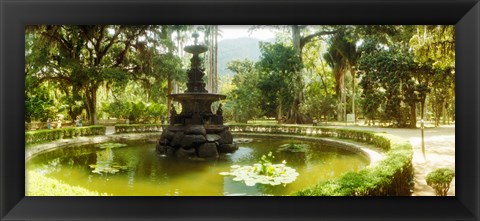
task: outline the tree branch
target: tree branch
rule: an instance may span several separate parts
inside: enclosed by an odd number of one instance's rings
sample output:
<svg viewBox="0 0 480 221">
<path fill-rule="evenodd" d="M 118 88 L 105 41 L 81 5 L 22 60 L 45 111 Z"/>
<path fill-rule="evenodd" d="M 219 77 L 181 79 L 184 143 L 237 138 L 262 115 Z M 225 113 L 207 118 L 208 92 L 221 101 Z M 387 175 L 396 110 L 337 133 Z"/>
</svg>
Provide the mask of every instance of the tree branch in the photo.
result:
<svg viewBox="0 0 480 221">
<path fill-rule="evenodd" d="M 302 49 L 306 43 L 311 42 L 313 38 L 325 35 L 335 34 L 337 32 L 335 31 L 321 31 L 313 34 L 311 34 L 301 38 L 300 41 L 300 48 Z"/>
</svg>

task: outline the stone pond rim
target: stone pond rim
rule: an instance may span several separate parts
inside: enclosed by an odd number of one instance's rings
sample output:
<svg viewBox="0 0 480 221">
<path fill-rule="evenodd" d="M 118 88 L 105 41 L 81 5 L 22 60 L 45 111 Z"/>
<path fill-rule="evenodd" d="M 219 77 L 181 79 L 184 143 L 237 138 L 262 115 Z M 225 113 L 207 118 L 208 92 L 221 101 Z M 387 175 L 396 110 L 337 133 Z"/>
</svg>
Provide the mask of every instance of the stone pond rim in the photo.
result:
<svg viewBox="0 0 480 221">
<path fill-rule="evenodd" d="M 187 92 L 176 94 L 169 94 L 168 97 L 180 103 L 182 107 L 182 111 L 178 115 L 172 103 L 170 115 L 170 124 L 162 133 L 156 145 L 156 150 L 158 153 L 179 158 L 198 160 L 218 158 L 220 153 L 232 153 L 238 149 L 237 144 L 233 142 L 233 138 L 228 126 L 223 125 L 223 118 L 221 104 L 217 109 L 215 113 L 212 112 L 211 106 L 213 102 L 219 101 L 225 99 L 226 95 L 210 93 L 205 89 L 205 82 L 203 81 L 204 69 L 201 65 L 199 54 L 206 52 L 208 48 L 202 45 L 197 45 L 197 39 L 198 35 L 194 34 L 195 41 L 195 45 L 186 46 L 184 50 L 189 53 L 193 54 L 191 61 L 191 67 L 188 71 Z"/>
</svg>

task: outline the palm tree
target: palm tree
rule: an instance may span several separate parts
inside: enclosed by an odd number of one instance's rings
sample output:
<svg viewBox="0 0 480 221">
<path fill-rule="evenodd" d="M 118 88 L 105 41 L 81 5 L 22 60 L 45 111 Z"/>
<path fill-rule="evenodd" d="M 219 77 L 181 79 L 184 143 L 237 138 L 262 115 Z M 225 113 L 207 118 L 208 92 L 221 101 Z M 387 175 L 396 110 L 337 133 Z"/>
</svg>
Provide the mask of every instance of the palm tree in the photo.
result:
<svg viewBox="0 0 480 221">
<path fill-rule="evenodd" d="M 352 87 L 353 93 L 352 102 L 354 102 L 355 80 L 355 72 L 354 68 L 359 55 L 356 50 L 356 46 L 354 41 L 349 38 L 347 33 L 345 29 L 339 29 L 335 35 L 330 39 L 330 46 L 326 54 L 324 54 L 324 57 L 327 62 L 332 68 L 336 81 L 336 90 L 338 101 L 338 105 L 337 120 L 341 121 L 345 120 L 346 114 L 346 104 L 345 81 L 345 75 L 348 70 L 352 74 Z M 354 113 L 354 108 L 351 112 Z"/>
</svg>

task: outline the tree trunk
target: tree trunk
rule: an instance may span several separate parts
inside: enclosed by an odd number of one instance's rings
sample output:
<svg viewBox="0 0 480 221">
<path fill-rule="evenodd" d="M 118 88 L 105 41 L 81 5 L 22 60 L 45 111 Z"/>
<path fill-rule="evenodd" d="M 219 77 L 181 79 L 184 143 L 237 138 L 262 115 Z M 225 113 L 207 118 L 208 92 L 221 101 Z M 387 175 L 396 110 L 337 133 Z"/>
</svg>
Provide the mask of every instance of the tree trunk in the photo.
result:
<svg viewBox="0 0 480 221">
<path fill-rule="evenodd" d="M 337 120 L 340 121 L 344 121 L 344 114 L 346 107 L 345 108 L 346 101 L 345 103 L 346 98 L 345 93 L 345 85 L 344 87 L 345 80 L 345 76 L 342 72 L 342 70 L 337 70 L 338 85 L 337 92 L 337 97 L 338 101 L 337 108 Z"/>
<path fill-rule="evenodd" d="M 414 103 L 410 105 L 410 128 L 416 128 L 416 107 L 415 103 Z"/>
<path fill-rule="evenodd" d="M 351 73 L 352 77 L 352 113 L 354 117 L 354 123 L 356 123 L 355 104 L 355 82 L 356 84 L 355 79 L 355 70 L 352 70 L 352 68 L 350 68 Z"/>
<path fill-rule="evenodd" d="M 218 25 L 214 26 L 214 64 L 214 68 L 213 89 L 213 93 L 218 93 Z"/>
<path fill-rule="evenodd" d="M 172 81 L 170 75 L 167 80 L 167 95 L 170 95 L 172 92 Z M 172 101 L 170 97 L 167 96 L 167 113 L 170 113 L 170 109 Z"/>
<path fill-rule="evenodd" d="M 446 123 L 446 100 L 445 98 L 442 104 L 442 124 L 445 125 Z"/>
<path fill-rule="evenodd" d="M 98 87 L 87 88 L 85 95 L 86 95 L 86 105 L 87 113 L 89 120 L 90 125 L 94 125 L 97 123 L 96 108 L 96 101 L 97 91 Z"/>
<path fill-rule="evenodd" d="M 280 94 L 278 96 L 279 101 L 278 110 L 277 117 L 277 121 L 279 124 L 283 123 L 282 120 L 282 100 Z"/>
<path fill-rule="evenodd" d="M 294 74 L 293 80 L 294 94 L 293 101 L 289 111 L 287 122 L 290 123 L 300 124 L 303 123 L 308 123 L 306 117 L 302 116 L 299 109 L 303 98 L 303 79 L 301 75 L 301 70 L 297 70 Z M 301 44 L 300 27 L 297 25 L 291 25 L 292 33 L 293 48 L 296 56 L 300 56 L 299 57 L 301 61 L 301 51 L 300 42 Z"/>
</svg>

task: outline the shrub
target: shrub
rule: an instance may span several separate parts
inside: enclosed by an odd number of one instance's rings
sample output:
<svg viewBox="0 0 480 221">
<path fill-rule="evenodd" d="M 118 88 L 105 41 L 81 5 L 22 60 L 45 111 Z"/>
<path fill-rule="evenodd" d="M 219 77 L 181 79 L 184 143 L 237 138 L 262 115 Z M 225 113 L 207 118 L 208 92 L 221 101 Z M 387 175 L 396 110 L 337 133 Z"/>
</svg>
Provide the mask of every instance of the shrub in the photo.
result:
<svg viewBox="0 0 480 221">
<path fill-rule="evenodd" d="M 454 170 L 447 168 L 440 168 L 431 172 L 427 175 L 426 180 L 427 184 L 433 188 L 434 189 L 437 196 L 446 196 L 448 191 L 450 187 L 450 184 L 453 179 L 455 175 L 455 174 Z"/>
<path fill-rule="evenodd" d="M 111 117 L 122 118 L 128 118 L 130 122 L 153 121 L 157 121 L 161 119 L 161 116 L 165 116 L 167 113 L 167 109 L 165 104 L 154 103 L 146 103 L 142 101 L 137 102 L 125 101 L 116 101 L 109 104 L 104 104 L 102 110 L 106 113 Z"/>
<path fill-rule="evenodd" d="M 156 124 L 119 124 L 115 125 L 115 133 L 136 133 L 155 132 L 161 132 L 166 125 Z"/>
<path fill-rule="evenodd" d="M 106 127 L 98 125 L 81 127 L 66 128 L 41 130 L 31 131 L 25 132 L 25 140 L 26 144 L 38 143 L 41 142 L 52 141 L 60 139 L 71 138 L 79 136 L 105 135 Z"/>
<path fill-rule="evenodd" d="M 406 140 L 395 138 L 395 136 L 381 134 L 377 136 L 385 136 L 391 139 L 392 143 L 391 150 L 386 155 L 384 159 L 372 167 L 368 167 L 358 172 L 350 172 L 337 179 L 327 181 L 294 193 L 294 195 L 303 196 L 401 196 L 410 195 L 414 185 L 413 178 L 412 151 L 411 146 Z"/>
</svg>

